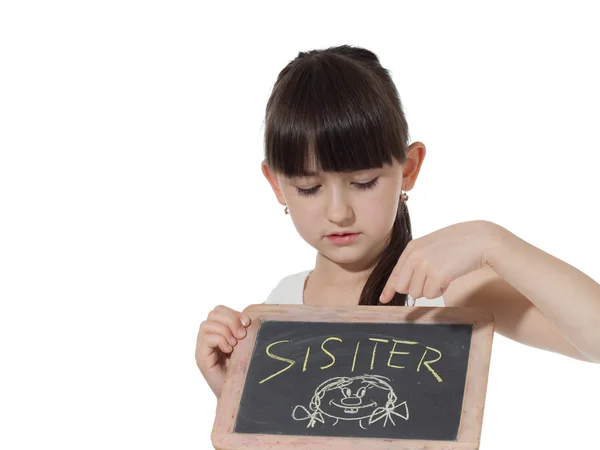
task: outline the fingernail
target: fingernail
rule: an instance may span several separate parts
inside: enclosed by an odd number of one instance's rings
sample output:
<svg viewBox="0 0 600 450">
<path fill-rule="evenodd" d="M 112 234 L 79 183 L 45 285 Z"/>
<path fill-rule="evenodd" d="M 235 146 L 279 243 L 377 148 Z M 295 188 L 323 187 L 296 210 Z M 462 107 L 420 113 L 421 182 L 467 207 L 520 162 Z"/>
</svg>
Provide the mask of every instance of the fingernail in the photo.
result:
<svg viewBox="0 0 600 450">
<path fill-rule="evenodd" d="M 232 352 L 233 350 L 234 349 L 230 346 L 227 347 L 228 352 Z"/>
<path fill-rule="evenodd" d="M 230 339 L 230 343 L 233 347 L 234 346 L 237 344 L 237 340 L 233 337 L 231 337 Z"/>
<path fill-rule="evenodd" d="M 239 338 L 244 338 L 246 334 L 246 330 L 244 328 L 240 328 L 237 333 Z"/>
<path fill-rule="evenodd" d="M 250 323 L 250 319 L 248 317 L 244 316 L 242 316 L 241 319 L 241 321 L 244 326 L 248 326 Z"/>
</svg>

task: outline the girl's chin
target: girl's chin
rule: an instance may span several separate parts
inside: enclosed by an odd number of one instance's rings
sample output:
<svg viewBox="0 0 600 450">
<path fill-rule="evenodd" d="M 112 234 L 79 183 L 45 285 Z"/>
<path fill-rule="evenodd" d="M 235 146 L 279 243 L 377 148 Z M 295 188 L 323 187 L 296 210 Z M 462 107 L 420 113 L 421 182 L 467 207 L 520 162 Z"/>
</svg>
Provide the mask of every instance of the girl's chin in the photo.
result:
<svg viewBox="0 0 600 450">
<path fill-rule="evenodd" d="M 346 248 L 325 248 L 327 249 L 319 248 L 317 249 L 321 254 L 330 260 L 338 264 L 343 265 L 352 265 L 361 263 L 365 261 L 365 256 L 364 249 L 362 252 L 360 249 L 354 248 L 344 247 Z"/>
</svg>

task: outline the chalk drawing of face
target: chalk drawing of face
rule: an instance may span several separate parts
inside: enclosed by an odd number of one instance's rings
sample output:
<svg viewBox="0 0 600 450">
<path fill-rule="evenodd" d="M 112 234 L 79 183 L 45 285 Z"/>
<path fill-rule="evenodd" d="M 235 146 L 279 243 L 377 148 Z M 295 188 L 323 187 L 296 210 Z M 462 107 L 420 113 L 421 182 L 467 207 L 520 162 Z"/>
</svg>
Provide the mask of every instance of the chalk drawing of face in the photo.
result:
<svg viewBox="0 0 600 450">
<path fill-rule="evenodd" d="M 361 376 L 349 377 L 337 377 L 329 379 L 317 387 L 311 400 L 308 409 L 301 405 L 297 405 L 292 412 L 292 417 L 297 421 L 308 420 L 307 428 L 314 427 L 316 422 L 325 423 L 325 417 L 335 420 L 333 427 L 341 420 L 346 421 L 356 421 L 362 429 L 366 429 L 363 424 L 363 419 L 369 426 L 383 419 L 383 426 L 387 425 L 388 421 L 394 425 L 393 415 L 408 420 L 409 415 L 406 401 L 396 406 L 397 397 L 390 383 L 390 379 L 382 376 L 365 374 Z"/>
</svg>

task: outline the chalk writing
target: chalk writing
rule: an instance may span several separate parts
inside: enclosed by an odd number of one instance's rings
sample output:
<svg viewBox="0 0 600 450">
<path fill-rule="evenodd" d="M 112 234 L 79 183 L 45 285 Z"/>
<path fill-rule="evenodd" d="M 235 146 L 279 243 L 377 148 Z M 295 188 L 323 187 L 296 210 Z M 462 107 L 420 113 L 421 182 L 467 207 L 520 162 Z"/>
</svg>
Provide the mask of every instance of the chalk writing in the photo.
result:
<svg viewBox="0 0 600 450">
<path fill-rule="evenodd" d="M 423 365 L 431 375 L 439 382 L 443 381 L 442 377 L 434 370 L 433 364 L 441 360 L 443 354 L 438 349 L 412 341 L 393 339 L 386 339 L 370 337 L 366 340 L 372 342 L 369 370 L 374 371 L 376 366 L 378 345 L 382 347 L 387 344 L 387 361 L 386 366 L 395 369 L 406 369 L 407 366 L 399 364 L 402 355 L 408 355 L 414 353 L 423 352 L 418 364 L 415 368 L 416 372 L 420 372 Z M 273 353 L 272 348 L 276 345 L 282 345 L 288 343 L 293 344 L 293 342 L 288 340 L 282 340 L 269 344 L 266 348 L 266 352 L 267 356 L 273 359 L 287 363 L 287 366 L 258 382 L 262 384 L 282 374 L 293 367 L 296 363 L 295 359 L 286 358 Z M 329 343 L 332 341 L 343 342 L 341 338 L 333 336 L 324 339 L 320 346 L 321 351 L 332 360 L 327 364 L 320 366 L 320 370 L 326 370 L 336 365 L 337 360 L 335 354 L 335 350 L 333 345 Z M 306 350 L 304 360 L 302 366 L 302 372 L 306 372 L 309 366 L 309 362 L 311 353 L 311 348 L 309 345 Z M 355 371 L 361 341 L 357 341 L 352 361 L 351 372 Z M 398 349 L 399 346 L 406 351 L 402 351 Z M 328 349 L 324 346 L 328 344 Z M 394 357 L 395 364 L 392 363 Z"/>
</svg>

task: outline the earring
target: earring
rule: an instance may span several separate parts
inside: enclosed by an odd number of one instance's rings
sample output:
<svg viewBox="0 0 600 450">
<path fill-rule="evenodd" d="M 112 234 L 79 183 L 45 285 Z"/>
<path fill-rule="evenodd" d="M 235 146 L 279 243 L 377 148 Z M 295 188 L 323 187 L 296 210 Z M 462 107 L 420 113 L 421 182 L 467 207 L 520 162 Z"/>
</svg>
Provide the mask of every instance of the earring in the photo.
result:
<svg viewBox="0 0 600 450">
<path fill-rule="evenodd" d="M 284 212 L 286 215 L 289 214 L 288 208 L 286 204 L 284 211 Z"/>
<path fill-rule="evenodd" d="M 401 199 L 401 200 L 405 202 L 408 201 L 409 197 L 406 193 L 407 192 L 402 192 Z"/>
</svg>

